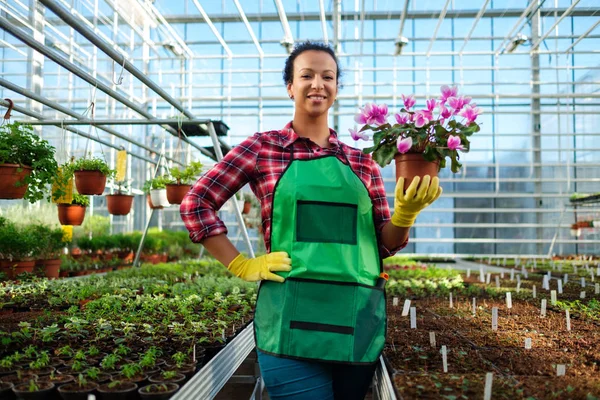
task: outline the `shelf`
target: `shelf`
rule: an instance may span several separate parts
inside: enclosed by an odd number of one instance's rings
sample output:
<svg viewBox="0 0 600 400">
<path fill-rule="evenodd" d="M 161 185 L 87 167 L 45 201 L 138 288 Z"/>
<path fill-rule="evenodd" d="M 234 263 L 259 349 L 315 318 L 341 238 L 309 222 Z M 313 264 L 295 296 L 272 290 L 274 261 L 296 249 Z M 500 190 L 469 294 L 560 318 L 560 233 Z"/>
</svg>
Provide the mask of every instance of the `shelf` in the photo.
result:
<svg viewBox="0 0 600 400">
<path fill-rule="evenodd" d="M 596 194 L 585 197 L 569 200 L 571 205 L 577 206 L 578 205 L 596 204 L 600 204 L 600 194 Z"/>
</svg>

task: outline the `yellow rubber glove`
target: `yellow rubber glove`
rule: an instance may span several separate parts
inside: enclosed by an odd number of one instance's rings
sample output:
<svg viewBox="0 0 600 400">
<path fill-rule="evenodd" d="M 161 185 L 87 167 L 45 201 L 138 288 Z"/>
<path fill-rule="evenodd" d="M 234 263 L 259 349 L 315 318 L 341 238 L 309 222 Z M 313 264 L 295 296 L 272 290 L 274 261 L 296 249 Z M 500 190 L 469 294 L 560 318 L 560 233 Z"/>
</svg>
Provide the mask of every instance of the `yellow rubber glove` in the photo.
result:
<svg viewBox="0 0 600 400">
<path fill-rule="evenodd" d="M 286 252 L 274 252 L 254 258 L 247 259 L 241 252 L 228 266 L 228 269 L 235 275 L 247 281 L 269 280 L 279 282 L 284 282 L 284 278 L 271 272 L 281 272 L 289 272 L 291 269 L 291 260 Z"/>
<path fill-rule="evenodd" d="M 425 208 L 439 198 L 443 190 L 439 185 L 439 181 L 438 177 L 431 178 L 428 174 L 423 177 L 423 181 L 420 186 L 420 177 L 416 176 L 404 193 L 404 178 L 400 178 L 397 183 L 395 190 L 394 213 L 391 219 L 392 224 L 398 227 L 409 227 L 413 225 L 419 213 Z"/>
</svg>

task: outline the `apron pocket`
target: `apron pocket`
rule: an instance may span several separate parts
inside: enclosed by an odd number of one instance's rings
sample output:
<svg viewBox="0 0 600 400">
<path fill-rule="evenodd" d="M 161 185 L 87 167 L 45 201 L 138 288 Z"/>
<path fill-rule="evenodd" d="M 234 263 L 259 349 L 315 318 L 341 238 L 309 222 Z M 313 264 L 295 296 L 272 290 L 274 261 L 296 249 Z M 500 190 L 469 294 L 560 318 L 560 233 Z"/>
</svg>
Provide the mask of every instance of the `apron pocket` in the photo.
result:
<svg viewBox="0 0 600 400">
<path fill-rule="evenodd" d="M 382 350 L 385 343 L 386 315 L 384 290 L 360 286 L 356 288 L 358 292 L 357 299 L 357 315 L 354 340 L 354 358 L 359 360 L 370 359 L 379 354 Z"/>
</svg>

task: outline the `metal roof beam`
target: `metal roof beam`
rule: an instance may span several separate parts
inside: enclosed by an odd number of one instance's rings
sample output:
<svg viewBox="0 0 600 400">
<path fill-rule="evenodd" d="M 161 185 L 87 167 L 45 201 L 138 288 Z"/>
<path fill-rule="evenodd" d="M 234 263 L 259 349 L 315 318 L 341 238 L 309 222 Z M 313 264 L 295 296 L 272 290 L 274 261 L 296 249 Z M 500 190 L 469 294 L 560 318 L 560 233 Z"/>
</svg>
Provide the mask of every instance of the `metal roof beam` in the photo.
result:
<svg viewBox="0 0 600 400">
<path fill-rule="evenodd" d="M 593 25 L 585 32 L 580 36 L 578 37 L 576 41 L 571 44 L 567 50 L 565 50 L 565 54 L 571 52 L 574 47 L 582 40 L 588 36 L 599 24 L 600 26 L 600 19 L 598 19 L 598 21 Z"/>
<path fill-rule="evenodd" d="M 410 2 L 410 0 L 405 0 L 404 7 L 402 13 L 400 17 L 400 26 L 399 28 L 398 39 L 402 38 L 403 34 L 403 31 L 407 15 Z"/>
<path fill-rule="evenodd" d="M 327 28 L 325 11 L 324 0 L 319 0 L 319 13 L 323 35 L 324 43 L 328 44 L 329 40 L 328 39 L 328 33 Z"/>
<path fill-rule="evenodd" d="M 531 52 L 535 51 L 539 46 L 541 42 L 547 38 L 551 33 L 559 24 L 559 23 L 571 13 L 575 7 L 580 1 L 581 0 L 575 0 L 571 5 L 555 22 L 542 37 L 539 38 L 536 42 L 532 44 L 530 51 Z"/>
<path fill-rule="evenodd" d="M 201 5 L 198 0 L 192 0 L 194 4 L 198 10 L 201 14 L 204 20 L 209 26 L 211 30 L 223 47 L 227 53 L 230 58 L 233 55 L 231 51 L 223 38 Z"/>
<path fill-rule="evenodd" d="M 478 23 L 481 19 L 486 10 L 490 0 L 485 0 L 485 1 L 476 17 L 470 30 L 460 50 L 459 49 L 459 54 L 463 54 L 462 53 L 465 47 L 471 38 L 472 35 Z"/>
<path fill-rule="evenodd" d="M 294 40 L 293 36 L 286 12 L 281 0 L 274 0 L 278 13 L 279 18 L 281 22 L 284 33 L 284 37 L 283 40 L 287 43 L 293 44 Z M 320 19 L 320 15 L 317 13 L 316 15 L 318 19 Z"/>
<path fill-rule="evenodd" d="M 528 15 L 532 14 L 538 11 L 545 1 L 546 0 L 541 0 L 541 2 L 538 6 L 535 1 L 531 1 L 527 8 L 523 11 L 519 18 L 513 27 L 505 37 L 498 47 L 495 51 L 495 55 L 498 55 L 504 49 L 504 45 L 507 41 L 511 40 L 512 37 L 515 32 L 519 32 L 524 27 L 521 23 Z M 538 7 L 536 10 L 532 12 L 533 8 L 537 5 Z M 521 25 L 521 28 L 517 31 L 517 28 Z"/>
<path fill-rule="evenodd" d="M 450 3 L 450 0 L 447 0 L 442 10 L 439 15 L 438 22 L 435 29 L 432 37 L 429 44 L 428 49 L 425 56 L 429 57 L 431 53 L 431 50 L 435 41 L 440 27 L 446 15 L 448 7 Z"/>
<path fill-rule="evenodd" d="M 234 0 L 234 2 L 242 19 L 257 50 L 260 56 L 264 56 L 264 52 L 258 40 L 255 35 L 251 25 L 250 24 L 242 7 L 238 0 Z"/>
</svg>

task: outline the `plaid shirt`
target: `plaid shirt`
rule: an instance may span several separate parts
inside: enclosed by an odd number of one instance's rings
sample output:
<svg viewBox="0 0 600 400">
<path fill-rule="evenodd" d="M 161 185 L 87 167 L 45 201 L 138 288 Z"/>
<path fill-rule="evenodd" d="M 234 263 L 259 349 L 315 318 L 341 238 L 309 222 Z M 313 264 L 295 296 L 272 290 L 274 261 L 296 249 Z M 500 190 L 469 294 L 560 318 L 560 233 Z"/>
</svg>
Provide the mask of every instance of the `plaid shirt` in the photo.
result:
<svg viewBox="0 0 600 400">
<path fill-rule="evenodd" d="M 387 249 L 379 239 L 383 226 L 391 219 L 383 182 L 378 166 L 370 156 L 339 141 L 336 133 L 332 129 L 329 139 L 332 148 L 322 148 L 307 138 L 298 136 L 291 127 L 291 121 L 282 130 L 256 133 L 231 150 L 223 159 L 197 181 L 180 205 L 180 213 L 192 241 L 198 243 L 207 237 L 227 233 L 227 228 L 219 218 L 216 211 L 248 182 L 261 203 L 262 225 L 267 252 L 270 252 L 271 212 L 275 185 L 290 161 L 290 146 L 293 146 L 295 159 L 310 159 L 318 156 L 333 155 L 346 164 L 345 153 L 352 169 L 364 183 L 372 200 L 374 221 L 379 243 L 380 254 L 382 258 L 388 257 L 406 246 L 407 242 L 395 249 Z"/>
</svg>

